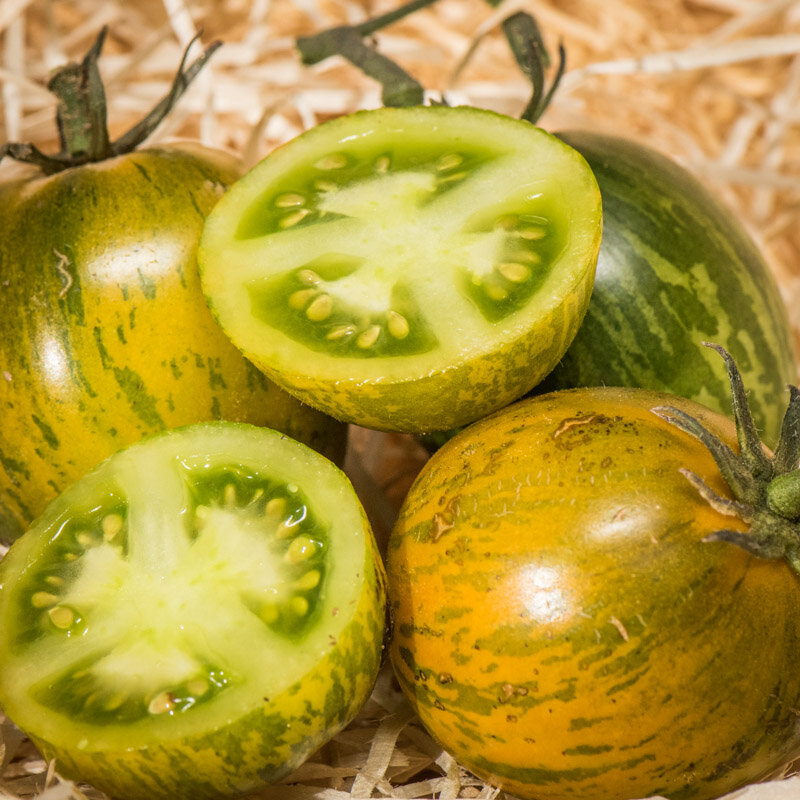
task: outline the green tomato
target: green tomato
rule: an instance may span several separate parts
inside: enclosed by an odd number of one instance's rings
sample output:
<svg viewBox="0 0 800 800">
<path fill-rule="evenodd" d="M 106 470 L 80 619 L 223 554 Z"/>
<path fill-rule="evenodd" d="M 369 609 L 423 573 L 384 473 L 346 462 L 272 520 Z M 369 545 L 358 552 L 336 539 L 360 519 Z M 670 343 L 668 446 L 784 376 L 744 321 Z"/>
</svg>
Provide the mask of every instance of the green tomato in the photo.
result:
<svg viewBox="0 0 800 800">
<path fill-rule="evenodd" d="M 103 145 L 104 98 L 96 62 L 103 34 L 82 64 L 65 66 L 49 83 L 59 98 L 59 120 L 65 156 L 46 157 L 28 146 L 4 145 L 0 154 L 31 160 L 38 166 L 22 176 L 7 176 L 0 184 L 0 291 L 4 312 L 0 341 L 0 541 L 16 538 L 59 492 L 114 451 L 158 430 L 195 422 L 225 419 L 275 427 L 338 460 L 344 456 L 345 427 L 306 406 L 271 383 L 240 354 L 216 324 L 205 303 L 197 274 L 196 248 L 205 217 L 240 172 L 232 156 L 193 144 L 134 150 L 135 137 L 101 147 L 93 154 L 85 153 L 87 131 Z M 192 76 L 180 73 L 180 90 Z"/>
<path fill-rule="evenodd" d="M 369 525 L 349 481 L 331 461 L 277 431 L 241 424 L 221 422 L 198 424 L 151 436 L 112 456 L 57 498 L 0 562 L 0 706 L 65 776 L 86 781 L 115 798 L 210 798 L 248 792 L 289 772 L 354 717 L 371 691 L 381 659 L 385 612 L 383 569 Z"/>
<path fill-rule="evenodd" d="M 600 197 L 592 172 L 576 151 L 533 125 L 476 108 L 418 107 L 364 111 L 324 123 L 274 151 L 229 190 L 206 221 L 198 255 L 202 285 L 214 314 L 233 342 L 273 380 L 309 404 L 340 419 L 373 428 L 420 432 L 466 423 L 508 403 L 535 385 L 556 363 L 576 333 L 587 306 L 601 234 Z"/>
</svg>

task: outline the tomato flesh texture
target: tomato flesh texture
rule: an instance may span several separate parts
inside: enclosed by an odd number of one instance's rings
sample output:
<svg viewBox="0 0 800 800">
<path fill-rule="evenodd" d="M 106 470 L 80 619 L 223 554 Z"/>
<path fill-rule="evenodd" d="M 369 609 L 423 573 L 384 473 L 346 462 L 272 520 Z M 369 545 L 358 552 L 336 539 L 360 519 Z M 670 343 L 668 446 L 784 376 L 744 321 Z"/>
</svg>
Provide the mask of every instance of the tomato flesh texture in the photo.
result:
<svg viewBox="0 0 800 800">
<path fill-rule="evenodd" d="M 522 393 L 549 370 L 553 353 L 573 337 L 588 300 L 600 236 L 599 195 L 591 172 L 574 151 L 533 126 L 476 109 L 414 108 L 364 112 L 317 127 L 272 154 L 233 187 L 205 226 L 200 252 L 202 282 L 213 311 L 234 342 L 272 378 L 310 404 L 357 424 L 400 430 L 438 430 L 444 416 L 473 419 Z M 494 382 L 496 391 L 466 394 L 471 373 L 483 383 Z M 425 380 L 433 382 L 422 403 L 415 393 Z M 531 373 L 520 369 L 524 350 Z M 440 399 L 449 390 L 452 400 Z"/>
<path fill-rule="evenodd" d="M 123 773 L 144 769 L 149 749 L 185 756 L 194 742 L 219 734 L 221 748 L 232 736 L 263 741 L 239 767 L 235 786 L 251 787 L 293 768 L 354 715 L 367 696 L 379 665 L 383 625 L 381 569 L 364 515 L 344 476 L 322 457 L 275 432 L 222 423 L 163 435 L 116 455 L 52 505 L 43 519 L 11 549 L 3 564 L 0 698 L 6 711 L 48 755 L 56 755 L 63 770 L 76 760 L 76 777 L 126 796 L 131 792 L 92 760 Z M 233 793 L 231 781 L 198 763 L 196 776 L 163 777 L 163 783 L 140 788 L 160 797 L 185 782 L 179 792 L 211 796 Z M 287 711 L 285 728 L 308 729 L 298 738 L 271 740 L 257 722 L 241 722 L 283 713 L 287 693 L 297 694 L 317 716 L 299 722 Z M 329 661 L 341 639 L 341 663 Z M 276 764 L 273 752 L 286 748 Z"/>
<path fill-rule="evenodd" d="M 800 743 L 792 710 L 800 698 L 800 680 L 791 666 L 800 655 L 800 582 L 784 561 L 760 561 L 729 544 L 702 542 L 713 530 L 747 526 L 712 509 L 678 470 L 685 467 L 697 472 L 718 494 L 726 491 L 715 463 L 700 443 L 655 416 L 650 409 L 667 402 L 697 416 L 735 448 L 731 423 L 693 403 L 642 390 L 590 389 L 560 392 L 517 404 L 464 430 L 431 458 L 408 495 L 387 549 L 387 565 L 394 632 L 391 655 L 402 686 L 430 731 L 460 762 L 516 796 L 556 800 L 579 796 L 593 800 L 662 795 L 672 798 L 711 798 L 771 774 L 797 754 Z"/>
</svg>

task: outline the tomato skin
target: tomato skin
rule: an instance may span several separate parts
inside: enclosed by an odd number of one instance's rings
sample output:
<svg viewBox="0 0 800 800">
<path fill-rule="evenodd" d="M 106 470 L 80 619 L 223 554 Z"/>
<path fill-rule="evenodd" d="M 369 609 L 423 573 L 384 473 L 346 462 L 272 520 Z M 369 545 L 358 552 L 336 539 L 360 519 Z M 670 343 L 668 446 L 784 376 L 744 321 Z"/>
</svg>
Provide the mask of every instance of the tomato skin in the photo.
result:
<svg viewBox="0 0 800 800">
<path fill-rule="evenodd" d="M 38 173 L 0 184 L 0 290 L 5 316 L 0 346 L 0 432 L 0 539 L 15 539 L 59 492 L 114 451 L 152 432 L 198 421 L 225 419 L 275 427 L 337 459 L 343 453 L 344 427 L 299 403 L 265 379 L 237 351 L 214 322 L 199 287 L 195 254 L 202 223 L 226 187 L 238 176 L 233 159 L 223 153 L 188 145 L 180 147 L 144 150 L 44 177 Z"/>
<path fill-rule="evenodd" d="M 673 393 L 696 401 L 727 415 L 731 413 L 729 381 L 720 360 L 711 359 L 702 341 L 712 341 L 725 347 L 734 357 L 748 387 L 749 405 L 764 442 L 771 447 L 779 439 L 783 408 L 777 400 L 786 385 L 797 383 L 797 360 L 787 310 L 767 261 L 740 221 L 693 175 L 660 153 L 626 139 L 584 131 L 568 131 L 558 135 L 581 153 L 591 165 L 602 192 L 604 228 L 592 298 L 584 323 L 564 357 L 537 392 L 582 386 L 610 385 L 638 387 Z"/>
<path fill-rule="evenodd" d="M 394 635 L 390 654 L 402 686 L 431 734 L 465 766 L 521 798 L 607 800 L 662 795 L 672 798 L 711 798 L 775 772 L 800 751 L 796 711 L 800 697 L 800 678 L 794 665 L 800 654 L 800 581 L 784 561 L 761 561 L 727 543 L 703 543 L 703 537 L 721 528 L 746 529 L 741 521 L 714 512 L 678 470 L 686 466 L 722 495 L 728 494 L 711 456 L 699 442 L 656 416 L 650 409 L 666 403 L 688 410 L 735 448 L 733 426 L 726 419 L 691 402 L 643 390 L 602 388 L 563 391 L 520 402 L 464 430 L 432 457 L 410 490 L 388 547 L 387 566 Z"/>
</svg>

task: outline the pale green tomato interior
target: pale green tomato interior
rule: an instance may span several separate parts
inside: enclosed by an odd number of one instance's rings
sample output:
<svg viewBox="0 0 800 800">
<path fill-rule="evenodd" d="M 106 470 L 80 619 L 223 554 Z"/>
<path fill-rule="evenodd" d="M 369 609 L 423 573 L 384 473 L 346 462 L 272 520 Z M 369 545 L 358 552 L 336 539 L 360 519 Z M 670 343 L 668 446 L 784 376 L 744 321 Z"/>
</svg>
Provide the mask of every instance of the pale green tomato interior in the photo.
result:
<svg viewBox="0 0 800 800">
<path fill-rule="evenodd" d="M 353 373 L 364 379 L 407 379 L 496 350 L 503 342 L 515 339 L 551 308 L 558 305 L 593 271 L 599 234 L 599 194 L 590 169 L 575 151 L 532 125 L 474 109 L 415 108 L 364 112 L 317 127 L 271 154 L 230 190 L 207 220 L 200 251 L 203 284 L 215 314 L 235 343 L 259 365 L 277 373 L 297 371 L 299 359 L 310 373 L 330 379 Z"/>
<path fill-rule="evenodd" d="M 92 749 L 180 736 L 222 725 L 290 687 L 330 651 L 332 638 L 348 623 L 362 593 L 369 550 L 368 534 L 357 499 L 344 475 L 318 454 L 277 433 L 243 426 L 208 425 L 159 436 L 118 454 L 60 498 L 9 554 L 7 568 L 21 570 L 17 582 L 3 587 L 1 606 L 4 670 L 0 679 L 6 712 L 14 719 L 16 697 L 26 709 L 25 726 L 31 733 L 48 738 L 49 720 L 63 714 Z"/>
</svg>

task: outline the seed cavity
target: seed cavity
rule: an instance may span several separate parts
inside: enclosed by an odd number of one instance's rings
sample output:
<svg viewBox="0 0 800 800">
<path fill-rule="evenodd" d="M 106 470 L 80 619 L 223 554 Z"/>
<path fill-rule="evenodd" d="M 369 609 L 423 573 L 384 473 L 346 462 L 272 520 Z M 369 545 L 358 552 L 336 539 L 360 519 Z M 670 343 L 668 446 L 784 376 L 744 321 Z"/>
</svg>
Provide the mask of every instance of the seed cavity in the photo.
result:
<svg viewBox="0 0 800 800">
<path fill-rule="evenodd" d="M 377 324 L 369 327 L 360 334 L 356 340 L 357 346 L 362 349 L 367 349 L 373 346 L 377 341 L 381 333 L 381 327 Z"/>
<path fill-rule="evenodd" d="M 530 276 L 530 269 L 526 265 L 515 262 L 508 262 L 499 264 L 498 270 L 502 276 L 512 283 L 521 283 L 526 281 Z"/>
<path fill-rule="evenodd" d="M 117 513 L 112 513 L 104 516 L 101 525 L 103 536 L 106 542 L 113 540 L 123 527 L 123 516 Z"/>
<path fill-rule="evenodd" d="M 331 296 L 327 294 L 320 294 L 314 299 L 306 309 L 306 315 L 309 320 L 316 322 L 323 321 L 329 317 L 333 310 L 333 300 Z"/>
<path fill-rule="evenodd" d="M 307 208 L 301 208 L 296 211 L 283 217 L 279 222 L 279 227 L 286 229 L 294 226 L 301 222 L 301 221 L 312 212 Z"/>
<path fill-rule="evenodd" d="M 58 601 L 58 597 L 50 592 L 43 591 L 39 591 L 32 594 L 31 601 L 33 607 L 43 609 L 54 605 Z"/>
<path fill-rule="evenodd" d="M 53 625 L 58 628 L 64 630 L 68 629 L 75 623 L 75 613 L 69 608 L 65 606 L 57 606 L 49 608 L 48 615 Z"/>
<path fill-rule="evenodd" d="M 277 197 L 275 201 L 275 206 L 279 208 L 288 208 L 298 206 L 302 206 L 305 202 L 304 196 L 298 193 L 286 193 Z"/>
<path fill-rule="evenodd" d="M 387 327 L 390 334 L 393 338 L 399 339 L 403 339 L 408 336 L 410 329 L 408 321 L 405 317 L 396 311 L 390 310 L 387 314 Z"/>
<path fill-rule="evenodd" d="M 317 161 L 314 165 L 317 169 L 324 170 L 336 170 L 344 167 L 348 164 L 347 157 L 342 153 L 332 153 Z"/>
</svg>

